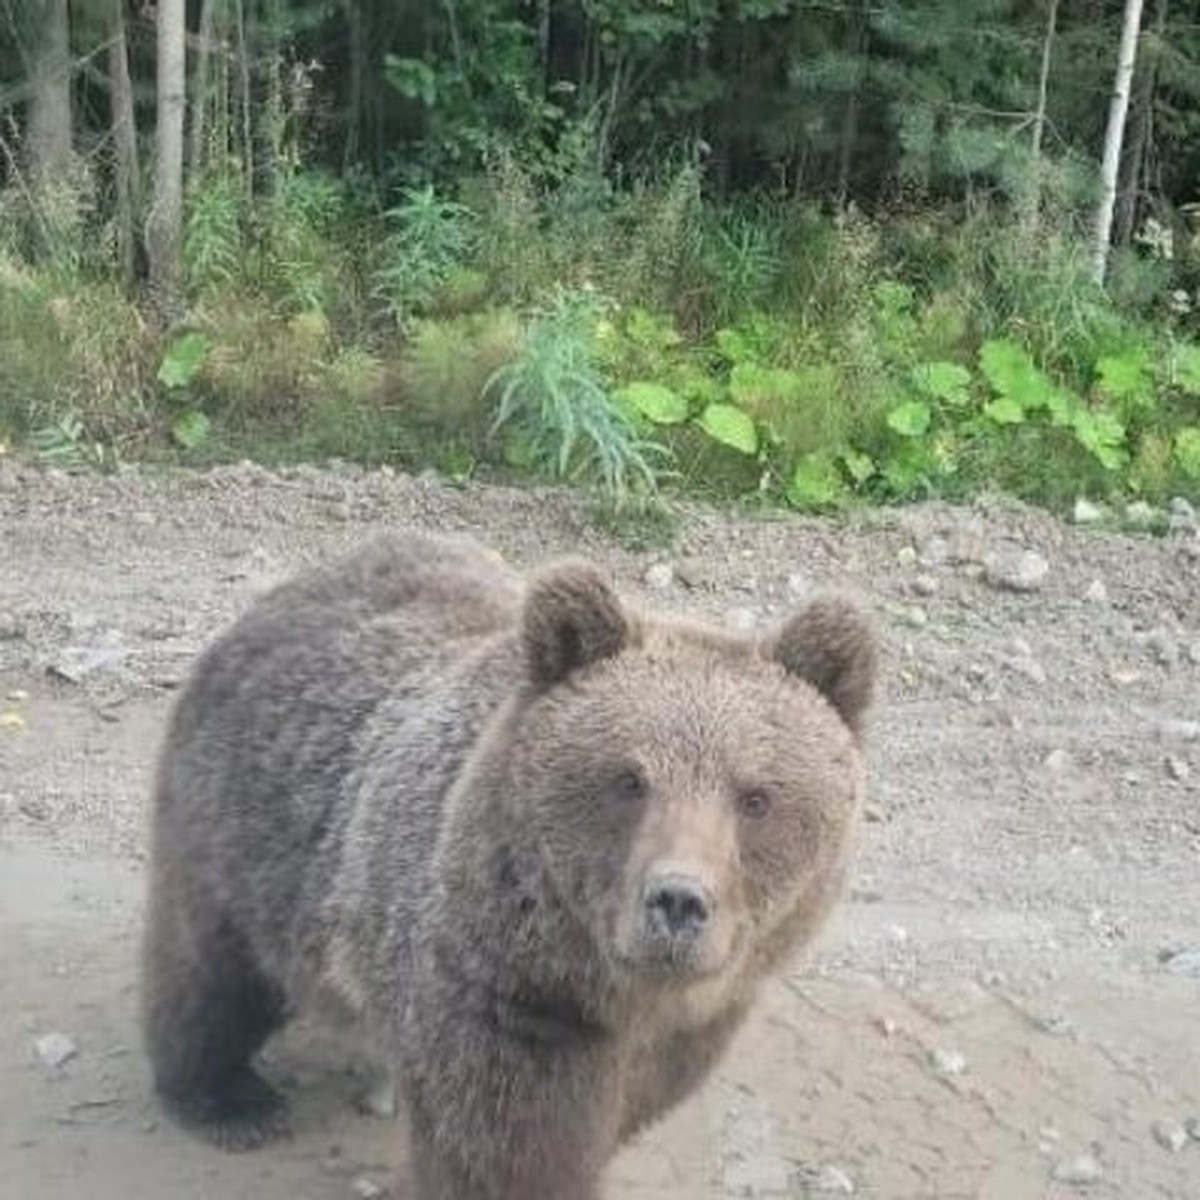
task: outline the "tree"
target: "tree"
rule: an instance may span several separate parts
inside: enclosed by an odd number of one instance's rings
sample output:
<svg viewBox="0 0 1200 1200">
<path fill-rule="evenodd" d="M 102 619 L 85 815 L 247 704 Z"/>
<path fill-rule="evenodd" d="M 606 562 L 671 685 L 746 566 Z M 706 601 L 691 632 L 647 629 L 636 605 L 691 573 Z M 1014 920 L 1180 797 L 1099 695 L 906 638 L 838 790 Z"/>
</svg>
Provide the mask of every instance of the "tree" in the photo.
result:
<svg viewBox="0 0 1200 1200">
<path fill-rule="evenodd" d="M 185 0 L 159 0 L 157 12 L 156 105 L 156 137 L 154 198 L 147 231 L 151 295 L 160 315 L 165 315 L 173 304 L 177 291 L 182 222 L 185 85 Z"/>
<path fill-rule="evenodd" d="M 1126 0 L 1117 66 L 1105 137 L 1101 173 L 1101 194 L 1096 215 L 1092 262 L 1092 278 L 1097 285 L 1103 285 L 1106 274 L 1122 147 L 1143 8 L 1142 0 Z"/>
<path fill-rule="evenodd" d="M 108 56 L 112 135 L 115 153 L 114 175 L 116 199 L 116 225 L 122 270 L 127 284 L 131 283 L 135 274 L 137 216 L 141 209 L 141 188 L 132 82 L 130 75 L 123 0 L 111 0 Z"/>
<path fill-rule="evenodd" d="M 31 7 L 31 26 L 34 42 L 30 65 L 31 89 L 26 136 L 27 163 L 35 185 L 55 181 L 69 167 L 72 155 L 71 70 L 69 36 L 69 0 L 38 0 Z"/>
</svg>

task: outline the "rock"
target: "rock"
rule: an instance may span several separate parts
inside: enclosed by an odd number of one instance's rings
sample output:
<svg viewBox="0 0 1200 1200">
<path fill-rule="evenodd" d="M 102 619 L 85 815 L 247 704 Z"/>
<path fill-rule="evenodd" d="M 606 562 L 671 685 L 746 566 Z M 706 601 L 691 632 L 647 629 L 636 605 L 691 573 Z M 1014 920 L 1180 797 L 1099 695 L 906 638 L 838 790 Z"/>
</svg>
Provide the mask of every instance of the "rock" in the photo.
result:
<svg viewBox="0 0 1200 1200">
<path fill-rule="evenodd" d="M 1100 1166 L 1096 1159 L 1090 1155 L 1081 1155 L 1075 1158 L 1061 1161 L 1054 1166 L 1052 1174 L 1055 1181 L 1075 1186 L 1086 1186 L 1099 1182 L 1102 1175 Z"/>
<path fill-rule="evenodd" d="M 1073 510 L 1073 522 L 1078 525 L 1092 525 L 1102 522 L 1108 514 L 1105 508 L 1090 501 L 1085 498 L 1081 497 L 1076 500 Z"/>
<path fill-rule="evenodd" d="M 907 567 L 915 565 L 918 560 L 917 550 L 912 545 L 907 545 L 900 548 L 896 555 L 897 563 L 903 567 Z"/>
<path fill-rule="evenodd" d="M 1108 599 L 1108 595 L 1107 588 L 1101 579 L 1094 579 L 1089 585 L 1085 592 L 1085 598 L 1089 603 L 1100 604 L 1107 603 Z"/>
<path fill-rule="evenodd" d="M 733 632 L 743 634 L 751 633 L 758 627 L 758 617 L 754 610 L 746 608 L 734 608 L 727 612 L 724 619 L 727 627 Z"/>
<path fill-rule="evenodd" d="M 647 586 L 653 590 L 662 591 L 669 589 L 674 581 L 675 573 L 671 565 L 667 563 L 654 563 L 645 571 L 644 580 Z"/>
<path fill-rule="evenodd" d="M 807 577 L 799 573 L 792 573 L 787 577 L 785 588 L 789 600 L 793 602 L 802 602 L 808 597 L 811 591 L 811 584 Z"/>
<path fill-rule="evenodd" d="M 1168 510 L 1171 520 L 1183 526 L 1195 526 L 1197 522 L 1197 513 L 1195 507 L 1185 497 L 1177 496 L 1171 499 L 1168 505 Z"/>
<path fill-rule="evenodd" d="M 1175 718 L 1165 718 L 1158 723 L 1158 731 L 1161 737 L 1168 739 L 1176 739 L 1188 743 L 1200 740 L 1200 721 Z"/>
<path fill-rule="evenodd" d="M 397 1103 L 396 1090 L 392 1080 L 387 1078 L 379 1081 L 359 1097 L 358 1108 L 365 1114 L 383 1120 L 393 1119 L 397 1113 Z"/>
<path fill-rule="evenodd" d="M 1193 1141 L 1200 1142 L 1200 1117 L 1190 1117 L 1185 1122 L 1185 1128 L 1188 1135 Z"/>
<path fill-rule="evenodd" d="M 985 562 L 985 579 L 993 588 L 1022 593 L 1031 593 L 1041 589 L 1049 575 L 1049 563 L 1040 553 L 1028 549 L 1020 551 L 1003 551 L 989 555 Z"/>
<path fill-rule="evenodd" d="M 927 568 L 945 565 L 949 557 L 949 547 L 947 542 L 943 537 L 933 536 L 923 540 L 917 548 L 917 561 L 920 566 Z"/>
<path fill-rule="evenodd" d="M 1189 646 L 1187 653 L 1189 659 L 1193 665 L 1200 666 L 1200 642 L 1196 642 Z"/>
<path fill-rule="evenodd" d="M 1138 531 L 1149 531 L 1162 526 L 1164 520 L 1163 515 L 1158 509 L 1146 502 L 1138 500 L 1126 505 L 1124 514 L 1127 525 Z"/>
<path fill-rule="evenodd" d="M 1178 651 L 1175 641 L 1165 629 L 1155 629 L 1146 636 L 1145 644 L 1151 655 L 1160 666 L 1171 667 L 1176 664 L 1178 657 Z"/>
<path fill-rule="evenodd" d="M 1158 1144 L 1171 1153 L 1177 1153 L 1183 1149 L 1189 1140 L 1189 1134 L 1182 1125 L 1174 1121 L 1156 1121 L 1152 1128 L 1153 1137 Z"/>
<path fill-rule="evenodd" d="M 929 1063 L 936 1073 L 943 1076 L 958 1076 L 965 1072 L 967 1065 L 966 1057 L 960 1052 L 936 1047 L 929 1055 Z"/>
<path fill-rule="evenodd" d="M 981 563 L 986 556 L 986 530 L 983 520 L 978 517 L 970 517 L 957 526 L 951 531 L 947 544 L 947 560 L 951 565 L 962 566 Z"/>
<path fill-rule="evenodd" d="M 17 640 L 24 636 L 24 625 L 16 613 L 10 610 L 0 610 L 0 641 L 8 641 Z"/>
<path fill-rule="evenodd" d="M 1060 774 L 1068 770 L 1074 765 L 1072 757 L 1069 752 L 1062 748 L 1058 748 L 1048 753 L 1043 761 L 1043 765 L 1052 773 Z"/>
<path fill-rule="evenodd" d="M 1200 949 L 1194 948 L 1188 948 L 1173 952 L 1166 956 L 1163 962 L 1164 968 L 1174 974 L 1200 981 Z"/>
<path fill-rule="evenodd" d="M 928 575 L 919 575 L 912 582 L 912 590 L 916 595 L 927 598 L 936 595 L 939 589 L 939 582 L 935 577 Z"/>
<path fill-rule="evenodd" d="M 929 624 L 928 612 L 921 605 L 902 605 L 897 608 L 897 619 L 904 624 L 913 628 L 923 628 Z"/>
<path fill-rule="evenodd" d="M 711 576 L 702 561 L 694 560 L 683 560 L 676 564 L 674 568 L 675 578 L 684 586 L 690 590 L 694 590 L 708 586 L 711 582 Z"/>
<path fill-rule="evenodd" d="M 359 1176 L 351 1184 L 351 1194 L 358 1200 L 380 1200 L 387 1195 L 386 1189 L 367 1176 Z"/>
<path fill-rule="evenodd" d="M 1177 782 L 1185 782 L 1190 778 L 1191 770 L 1189 763 L 1179 756 L 1171 755 L 1166 758 L 1166 769 L 1169 776 Z"/>
<path fill-rule="evenodd" d="M 821 1195 L 853 1195 L 856 1189 L 853 1181 L 846 1171 L 836 1165 L 827 1165 L 820 1168 L 807 1186 L 810 1191 Z"/>
<path fill-rule="evenodd" d="M 43 1064 L 52 1069 L 59 1069 L 78 1054 L 78 1048 L 75 1042 L 67 1035 L 61 1032 L 54 1031 L 38 1037 L 35 1043 L 36 1052 Z"/>
</svg>

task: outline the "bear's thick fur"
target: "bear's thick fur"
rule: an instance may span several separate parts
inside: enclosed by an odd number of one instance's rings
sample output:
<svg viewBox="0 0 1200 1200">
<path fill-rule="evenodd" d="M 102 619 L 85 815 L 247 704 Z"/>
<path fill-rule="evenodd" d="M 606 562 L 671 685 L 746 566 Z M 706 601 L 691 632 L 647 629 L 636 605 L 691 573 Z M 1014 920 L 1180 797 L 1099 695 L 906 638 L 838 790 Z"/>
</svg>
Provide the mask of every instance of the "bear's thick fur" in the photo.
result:
<svg viewBox="0 0 1200 1200">
<path fill-rule="evenodd" d="M 553 564 L 525 581 L 475 544 L 410 533 L 387 538 L 268 593 L 202 656 L 174 711 L 162 756 L 155 808 L 144 980 L 145 1028 L 157 1089 L 176 1117 L 229 1148 L 251 1146 L 285 1128 L 279 1097 L 251 1068 L 251 1057 L 297 1008 L 329 1001 L 382 1037 L 409 1111 L 418 1200 L 589 1200 L 614 1149 L 693 1090 L 713 1067 L 765 976 L 815 931 L 836 896 L 865 780 L 858 731 L 873 688 L 877 653 L 870 623 L 845 599 L 817 599 L 773 632 L 755 640 L 628 610 L 587 563 Z"/>
</svg>

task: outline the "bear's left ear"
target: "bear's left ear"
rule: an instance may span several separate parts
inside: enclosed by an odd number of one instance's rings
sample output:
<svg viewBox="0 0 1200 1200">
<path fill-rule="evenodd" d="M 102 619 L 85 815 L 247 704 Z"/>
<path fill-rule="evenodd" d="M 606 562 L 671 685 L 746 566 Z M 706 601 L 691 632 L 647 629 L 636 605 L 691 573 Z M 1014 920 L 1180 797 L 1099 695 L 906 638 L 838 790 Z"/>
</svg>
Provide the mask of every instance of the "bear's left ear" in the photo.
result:
<svg viewBox="0 0 1200 1200">
<path fill-rule="evenodd" d="M 831 595 L 816 598 L 786 622 L 767 644 L 768 651 L 788 672 L 806 681 L 826 697 L 855 735 L 860 732 L 862 720 L 873 698 L 878 666 L 878 644 L 874 624 L 863 610 L 846 597 Z"/>
<path fill-rule="evenodd" d="M 585 562 L 570 561 L 558 564 L 541 572 L 532 580 L 525 600 L 523 618 L 523 637 L 533 681 L 541 687 L 548 687 L 560 682 L 573 672 L 602 659 L 614 656 L 625 646 L 629 633 L 629 624 L 618 599 L 595 567 Z"/>
</svg>

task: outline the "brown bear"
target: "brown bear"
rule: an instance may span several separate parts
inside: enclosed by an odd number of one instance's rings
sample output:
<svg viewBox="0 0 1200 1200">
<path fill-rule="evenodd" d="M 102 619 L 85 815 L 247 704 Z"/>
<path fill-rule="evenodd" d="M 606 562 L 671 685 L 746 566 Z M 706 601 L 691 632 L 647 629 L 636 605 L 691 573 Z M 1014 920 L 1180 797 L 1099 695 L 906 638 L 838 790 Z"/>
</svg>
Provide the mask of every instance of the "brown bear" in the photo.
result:
<svg viewBox="0 0 1200 1200">
<path fill-rule="evenodd" d="M 838 892 L 864 783 L 859 727 L 873 689 L 877 650 L 870 622 L 846 599 L 818 598 L 770 633 L 754 639 L 630 610 L 590 564 L 564 561 L 523 580 L 476 544 L 413 533 L 386 538 L 268 593 L 201 657 L 170 721 L 156 792 L 144 978 L 145 1030 L 158 1093 L 177 1118 L 228 1148 L 246 1148 L 286 1129 L 279 1096 L 250 1066 L 257 1049 L 299 1008 L 335 1001 L 341 1013 L 374 1032 L 407 1102 L 417 1200 L 590 1200 L 616 1147 L 690 1093 L 714 1066 L 766 975 L 816 930 Z"/>
</svg>

